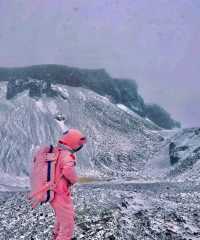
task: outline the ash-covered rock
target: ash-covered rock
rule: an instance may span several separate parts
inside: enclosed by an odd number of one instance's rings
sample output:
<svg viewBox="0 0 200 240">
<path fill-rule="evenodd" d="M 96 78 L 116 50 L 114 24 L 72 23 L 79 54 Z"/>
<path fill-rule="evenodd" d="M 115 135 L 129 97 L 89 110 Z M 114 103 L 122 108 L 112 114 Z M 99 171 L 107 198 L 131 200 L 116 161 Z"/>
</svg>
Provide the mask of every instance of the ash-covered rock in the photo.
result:
<svg viewBox="0 0 200 240">
<path fill-rule="evenodd" d="M 165 139 L 157 152 L 155 151 L 152 158 L 146 163 L 144 170 L 144 174 L 160 181 L 166 181 L 166 180 L 183 182 L 187 180 L 190 181 L 200 181 L 200 139 L 199 128 L 187 128 L 189 129 L 184 129 L 173 131 L 160 131 L 165 137 Z"/>
<path fill-rule="evenodd" d="M 105 240 L 152 240 L 150 239 L 159 240 L 192 240 L 200 238 L 200 195 L 199 191 L 189 186 L 185 188 L 178 183 L 172 185 L 158 184 L 146 187 L 145 184 L 128 184 L 128 188 L 125 188 L 123 184 L 113 184 L 111 182 L 107 188 L 105 184 L 95 184 L 77 185 L 73 190 L 74 199 L 76 211 L 76 226 L 74 240 Z M 16 240 L 20 239 L 33 240 L 44 240 L 51 239 L 51 235 L 54 219 L 54 215 L 53 211 L 48 204 L 41 206 L 33 211 L 26 200 L 26 193 L 14 193 L 6 197 L 7 201 L 1 202 L 0 209 L 0 240 Z"/>
</svg>

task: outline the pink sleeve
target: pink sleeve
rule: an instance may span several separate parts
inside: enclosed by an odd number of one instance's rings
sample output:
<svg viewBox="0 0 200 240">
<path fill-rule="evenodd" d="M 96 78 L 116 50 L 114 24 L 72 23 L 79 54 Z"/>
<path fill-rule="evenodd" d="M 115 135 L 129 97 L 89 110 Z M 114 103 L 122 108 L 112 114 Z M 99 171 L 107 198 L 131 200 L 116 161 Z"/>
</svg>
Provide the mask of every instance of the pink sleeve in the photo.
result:
<svg viewBox="0 0 200 240">
<path fill-rule="evenodd" d="M 67 156 L 67 158 L 66 156 L 64 160 L 63 158 L 62 165 L 62 172 L 64 176 L 71 184 L 75 184 L 78 180 L 78 177 L 76 173 L 75 166 L 75 160 L 73 159 L 69 156 Z"/>
</svg>

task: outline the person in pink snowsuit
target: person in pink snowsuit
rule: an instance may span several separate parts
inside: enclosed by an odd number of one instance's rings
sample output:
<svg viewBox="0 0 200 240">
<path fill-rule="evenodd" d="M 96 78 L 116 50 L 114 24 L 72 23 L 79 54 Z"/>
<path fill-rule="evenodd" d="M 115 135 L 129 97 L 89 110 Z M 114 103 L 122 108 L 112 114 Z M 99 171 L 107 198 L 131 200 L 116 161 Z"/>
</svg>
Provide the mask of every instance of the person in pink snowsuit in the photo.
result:
<svg viewBox="0 0 200 240">
<path fill-rule="evenodd" d="M 59 139 L 57 147 L 60 152 L 60 155 L 58 159 L 58 163 L 56 169 L 55 178 L 59 178 L 62 172 L 63 175 L 56 187 L 55 192 L 55 197 L 50 203 L 54 210 L 56 218 L 53 233 L 54 240 L 71 240 L 73 235 L 75 222 L 74 221 L 75 214 L 74 211 L 73 202 L 71 196 L 70 187 L 78 181 L 78 177 L 75 170 L 76 161 L 76 157 L 74 153 L 81 149 L 86 142 L 86 137 L 79 131 L 75 129 L 70 129 L 64 133 L 62 137 Z"/>
</svg>

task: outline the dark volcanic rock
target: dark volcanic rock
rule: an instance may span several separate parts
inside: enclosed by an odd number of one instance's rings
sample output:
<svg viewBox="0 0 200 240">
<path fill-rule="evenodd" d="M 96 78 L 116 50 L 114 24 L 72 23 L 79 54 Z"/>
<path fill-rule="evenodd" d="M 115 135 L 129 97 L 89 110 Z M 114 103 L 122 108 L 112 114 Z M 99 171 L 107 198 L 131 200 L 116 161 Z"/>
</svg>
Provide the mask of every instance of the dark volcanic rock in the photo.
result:
<svg viewBox="0 0 200 240">
<path fill-rule="evenodd" d="M 176 164 L 179 160 L 180 159 L 177 154 L 176 145 L 174 142 L 171 142 L 169 145 L 169 150 L 170 162 L 172 165 Z"/>
<path fill-rule="evenodd" d="M 157 125 L 166 129 L 171 129 L 175 127 L 179 128 L 180 127 L 181 127 L 180 123 L 174 120 L 167 111 L 160 106 L 156 104 L 146 104 L 145 107 L 146 116 L 152 121 L 157 124 Z"/>
<path fill-rule="evenodd" d="M 108 189 L 105 184 L 79 185 L 73 191 L 76 213 L 76 224 L 74 240 L 82 240 L 86 239 L 97 240 L 128 240 L 132 239 L 139 240 L 159 240 L 163 239 L 168 240 L 180 240 L 199 239 L 200 235 L 200 224 L 199 220 L 200 214 L 200 193 L 191 187 L 189 192 L 184 190 L 184 184 L 174 183 L 176 190 L 172 191 L 170 186 L 167 191 L 164 182 L 160 188 L 158 183 L 152 192 L 150 187 L 146 188 L 144 184 L 141 184 L 140 190 L 136 193 L 134 189 L 136 186 L 129 184 L 129 190 L 125 189 L 123 185 L 110 183 Z M 20 193 L 13 193 L 6 197 L 7 201 L 0 203 L 0 240 L 37 239 L 44 240 L 51 239 L 51 235 L 54 219 L 54 213 L 48 204 L 41 206 L 33 211 L 26 200 L 26 194 Z"/>
<path fill-rule="evenodd" d="M 46 81 L 28 78 L 26 79 L 16 79 L 8 82 L 7 89 L 7 99 L 10 99 L 14 97 L 19 93 L 24 91 L 25 90 L 29 90 L 29 93 L 30 97 L 41 97 L 44 93 L 48 96 L 52 97 L 57 95 L 57 94 L 51 87 L 51 83 Z"/>
</svg>

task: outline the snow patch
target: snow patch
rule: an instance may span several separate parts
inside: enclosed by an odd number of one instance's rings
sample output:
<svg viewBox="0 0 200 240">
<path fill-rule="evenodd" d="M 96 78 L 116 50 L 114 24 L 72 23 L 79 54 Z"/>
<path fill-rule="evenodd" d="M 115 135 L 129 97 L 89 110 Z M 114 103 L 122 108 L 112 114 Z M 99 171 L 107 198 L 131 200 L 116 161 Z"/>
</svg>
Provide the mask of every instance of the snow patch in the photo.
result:
<svg viewBox="0 0 200 240">
<path fill-rule="evenodd" d="M 53 101 L 49 101 L 47 105 L 49 112 L 52 112 L 50 113 L 54 114 L 58 113 L 58 109 L 56 103 Z"/>
<path fill-rule="evenodd" d="M 110 99 L 106 96 L 101 96 L 101 99 L 105 101 L 106 102 L 110 102 Z"/>
<path fill-rule="evenodd" d="M 145 120 L 149 122 L 153 122 L 147 117 L 145 117 Z"/>
<path fill-rule="evenodd" d="M 63 93 L 64 96 L 69 97 L 69 93 L 67 89 L 64 87 L 62 87 L 58 86 L 58 90 Z"/>
<path fill-rule="evenodd" d="M 40 99 L 41 100 L 37 100 L 35 103 L 38 108 L 41 112 L 46 113 L 47 111 L 42 100 Z"/>
<path fill-rule="evenodd" d="M 141 117 L 136 113 L 134 112 L 126 106 L 122 104 L 117 104 L 117 108 L 118 107 L 122 110 L 135 117 L 139 117 L 141 119 L 143 118 Z"/>
<path fill-rule="evenodd" d="M 70 97 L 69 93 L 66 87 L 62 85 L 57 85 L 59 84 L 55 85 L 56 84 L 53 85 L 52 83 L 52 87 L 51 85 L 52 89 L 57 90 L 63 94 L 61 95 L 63 95 L 68 98 Z"/>
<path fill-rule="evenodd" d="M 129 113 L 133 113 L 132 112 L 129 108 L 122 104 L 117 104 L 118 107 L 123 110 Z"/>
<path fill-rule="evenodd" d="M 82 100 L 85 101 L 86 101 L 86 97 L 84 93 L 81 91 L 79 93 L 81 97 Z"/>
<path fill-rule="evenodd" d="M 0 170 L 0 179 L 1 177 L 0 186 L 0 191 L 6 191 L 10 188 L 25 188 L 29 186 L 30 184 L 30 182 L 29 177 L 25 177 L 13 176 Z"/>
<path fill-rule="evenodd" d="M 0 85 L 0 97 L 6 98 L 4 97 L 6 97 L 7 89 L 7 82 L 1 82 Z"/>
</svg>

